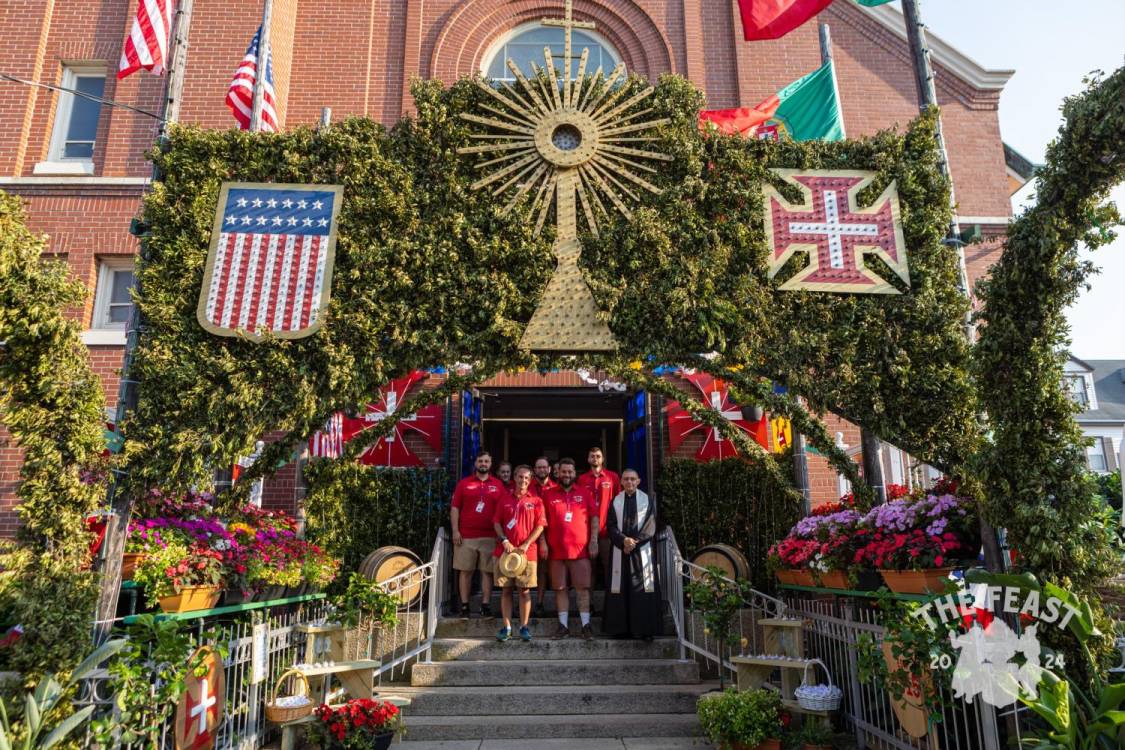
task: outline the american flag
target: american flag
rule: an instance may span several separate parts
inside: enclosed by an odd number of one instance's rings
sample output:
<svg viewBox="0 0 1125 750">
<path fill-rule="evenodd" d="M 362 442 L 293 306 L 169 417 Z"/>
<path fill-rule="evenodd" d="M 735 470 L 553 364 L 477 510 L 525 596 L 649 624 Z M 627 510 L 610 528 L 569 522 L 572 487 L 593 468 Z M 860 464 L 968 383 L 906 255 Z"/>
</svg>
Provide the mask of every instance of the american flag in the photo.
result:
<svg viewBox="0 0 1125 750">
<path fill-rule="evenodd" d="M 328 458 L 342 458 L 344 447 L 344 417 L 342 413 L 336 412 L 327 422 L 324 428 L 313 435 L 309 441 L 309 453 L 311 457 Z"/>
<path fill-rule="evenodd" d="M 261 27 L 259 27 L 230 85 L 225 102 L 243 131 L 250 128 L 254 86 L 257 74 L 259 45 L 261 36 Z M 267 43 L 266 47 L 265 81 L 262 100 L 261 130 L 273 132 L 278 131 L 272 68 L 272 56 Z"/>
<path fill-rule="evenodd" d="M 138 0 L 137 12 L 132 25 L 130 35 L 126 39 L 120 60 L 117 78 L 122 79 L 141 69 L 146 69 L 157 75 L 161 74 L 167 67 L 167 58 L 172 21 L 172 11 L 174 0 Z"/>
<path fill-rule="evenodd" d="M 333 186 L 268 185 L 233 183 L 223 186 L 216 221 L 221 227 L 213 237 L 199 308 L 199 319 L 206 329 L 221 335 L 232 335 L 236 330 L 257 334 L 268 332 L 292 338 L 310 334 L 320 323 L 331 282 L 331 271 L 335 237 L 333 221 L 342 189 Z"/>
</svg>

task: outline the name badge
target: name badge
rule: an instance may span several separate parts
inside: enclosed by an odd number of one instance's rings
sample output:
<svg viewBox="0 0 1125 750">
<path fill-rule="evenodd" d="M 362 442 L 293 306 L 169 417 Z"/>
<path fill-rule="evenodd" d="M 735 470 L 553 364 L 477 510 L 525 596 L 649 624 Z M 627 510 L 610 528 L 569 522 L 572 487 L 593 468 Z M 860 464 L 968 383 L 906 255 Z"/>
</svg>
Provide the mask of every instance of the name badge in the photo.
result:
<svg viewBox="0 0 1125 750">
<path fill-rule="evenodd" d="M 564 521 L 568 523 L 572 521 L 573 515 L 572 511 L 567 511 L 564 517 Z"/>
<path fill-rule="evenodd" d="M 485 505 L 484 501 L 478 501 L 476 508 L 476 513 L 484 513 Z"/>
<path fill-rule="evenodd" d="M 516 519 L 514 518 L 508 522 L 507 527 L 509 530 L 514 528 L 516 524 Z"/>
</svg>

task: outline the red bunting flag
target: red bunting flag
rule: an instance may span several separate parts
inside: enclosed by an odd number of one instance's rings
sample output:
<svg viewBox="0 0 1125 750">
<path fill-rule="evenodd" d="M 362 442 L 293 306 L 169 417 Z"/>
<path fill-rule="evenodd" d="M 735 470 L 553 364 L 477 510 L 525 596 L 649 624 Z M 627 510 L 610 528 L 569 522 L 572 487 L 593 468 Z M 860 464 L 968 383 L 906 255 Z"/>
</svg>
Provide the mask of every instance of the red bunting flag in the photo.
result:
<svg viewBox="0 0 1125 750">
<path fill-rule="evenodd" d="M 699 126 L 701 130 L 705 130 L 710 122 L 715 124 L 721 133 L 731 135 L 736 134 L 749 137 L 754 135 L 759 126 L 773 118 L 780 104 L 779 96 L 774 94 L 754 107 L 749 107 L 715 110 L 702 110 L 699 114 Z"/>
</svg>

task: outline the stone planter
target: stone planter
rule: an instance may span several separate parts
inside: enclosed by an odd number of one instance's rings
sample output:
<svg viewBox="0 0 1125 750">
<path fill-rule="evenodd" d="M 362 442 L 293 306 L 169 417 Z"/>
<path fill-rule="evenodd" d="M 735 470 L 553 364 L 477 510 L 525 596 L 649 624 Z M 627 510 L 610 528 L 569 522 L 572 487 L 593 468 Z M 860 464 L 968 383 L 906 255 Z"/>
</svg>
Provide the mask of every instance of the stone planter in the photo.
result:
<svg viewBox="0 0 1125 750">
<path fill-rule="evenodd" d="M 915 571 L 903 571 L 883 570 L 879 571 L 890 590 L 897 593 L 912 594 L 939 594 L 944 590 L 949 574 L 954 570 L 953 566 Z"/>
<path fill-rule="evenodd" d="M 162 611 L 167 614 L 210 609 L 215 607 L 221 595 L 221 589 L 217 586 L 184 587 L 178 594 L 159 598 L 159 605 Z"/>
</svg>

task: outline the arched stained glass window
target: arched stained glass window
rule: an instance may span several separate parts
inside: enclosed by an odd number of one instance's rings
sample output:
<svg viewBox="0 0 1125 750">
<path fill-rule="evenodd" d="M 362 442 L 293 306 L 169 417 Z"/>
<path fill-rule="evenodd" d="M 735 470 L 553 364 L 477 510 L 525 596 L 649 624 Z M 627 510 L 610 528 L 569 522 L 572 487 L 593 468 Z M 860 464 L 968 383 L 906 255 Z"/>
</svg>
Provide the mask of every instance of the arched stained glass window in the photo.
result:
<svg viewBox="0 0 1125 750">
<path fill-rule="evenodd" d="M 543 26 L 537 22 L 516 29 L 511 34 L 494 45 L 486 57 L 482 72 L 491 78 L 510 82 L 516 80 L 507 65 L 508 58 L 513 60 L 526 77 L 532 76 L 531 62 L 535 62 L 541 69 L 544 63 L 543 48 L 549 47 L 557 70 L 561 76 L 564 66 L 564 30 L 559 27 Z M 578 62 L 584 48 L 589 49 L 587 72 L 592 74 L 600 66 L 606 75 L 620 62 L 620 56 L 610 44 L 598 35 L 589 31 L 573 30 L 572 35 L 572 77 L 577 74 Z"/>
</svg>

